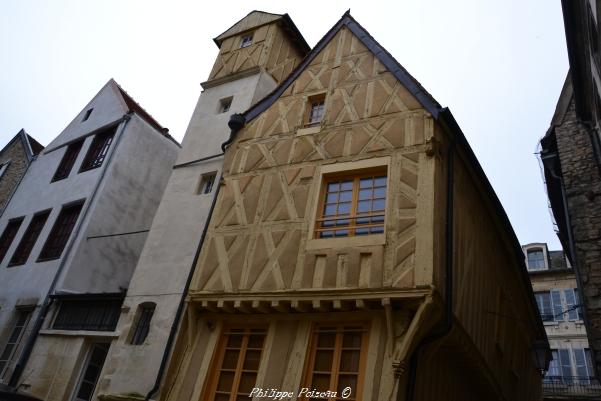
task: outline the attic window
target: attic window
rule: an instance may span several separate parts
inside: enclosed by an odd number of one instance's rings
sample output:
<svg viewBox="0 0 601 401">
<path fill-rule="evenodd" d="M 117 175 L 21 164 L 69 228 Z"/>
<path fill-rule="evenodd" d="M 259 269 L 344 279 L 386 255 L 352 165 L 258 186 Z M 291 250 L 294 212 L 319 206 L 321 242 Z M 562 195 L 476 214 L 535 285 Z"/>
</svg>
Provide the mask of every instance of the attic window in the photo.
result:
<svg viewBox="0 0 601 401">
<path fill-rule="evenodd" d="M 90 116 L 93 110 L 93 108 L 89 109 L 85 112 L 84 118 L 83 116 L 82 122 L 87 121 Z"/>
<path fill-rule="evenodd" d="M 233 98 L 234 97 L 229 97 L 220 100 L 219 113 L 224 113 L 229 111 L 230 110 Z"/>
<path fill-rule="evenodd" d="M 324 93 L 308 97 L 306 125 L 310 126 L 319 124 L 323 118 L 325 107 L 325 93 Z"/>
<path fill-rule="evenodd" d="M 244 48 L 249 46 L 252 45 L 253 39 L 253 34 L 251 33 L 246 35 L 245 35 L 241 38 L 240 47 L 240 48 Z"/>
</svg>

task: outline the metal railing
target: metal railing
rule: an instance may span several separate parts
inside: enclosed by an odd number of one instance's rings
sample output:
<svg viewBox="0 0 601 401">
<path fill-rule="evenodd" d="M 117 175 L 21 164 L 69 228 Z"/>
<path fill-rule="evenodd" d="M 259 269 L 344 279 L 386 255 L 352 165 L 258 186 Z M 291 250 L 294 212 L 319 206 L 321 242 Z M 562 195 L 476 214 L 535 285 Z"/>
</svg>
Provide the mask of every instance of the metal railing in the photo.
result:
<svg viewBox="0 0 601 401">
<path fill-rule="evenodd" d="M 543 395 L 546 397 L 552 396 L 569 397 L 577 397 L 596 398 L 601 397 L 601 385 L 598 379 L 591 377 L 558 376 L 557 376 L 546 376 L 543 380 Z"/>
</svg>

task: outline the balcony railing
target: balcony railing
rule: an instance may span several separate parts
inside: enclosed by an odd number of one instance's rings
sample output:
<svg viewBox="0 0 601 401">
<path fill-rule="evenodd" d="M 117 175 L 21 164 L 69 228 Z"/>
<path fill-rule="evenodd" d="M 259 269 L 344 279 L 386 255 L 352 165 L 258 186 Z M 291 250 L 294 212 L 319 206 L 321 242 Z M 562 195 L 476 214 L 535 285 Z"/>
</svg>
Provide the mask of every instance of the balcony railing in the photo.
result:
<svg viewBox="0 0 601 401">
<path fill-rule="evenodd" d="M 543 381 L 543 395 L 546 397 L 552 396 L 567 397 L 573 396 L 591 398 L 597 398 L 601 397 L 601 385 L 597 379 L 592 377 L 546 376 Z"/>
</svg>

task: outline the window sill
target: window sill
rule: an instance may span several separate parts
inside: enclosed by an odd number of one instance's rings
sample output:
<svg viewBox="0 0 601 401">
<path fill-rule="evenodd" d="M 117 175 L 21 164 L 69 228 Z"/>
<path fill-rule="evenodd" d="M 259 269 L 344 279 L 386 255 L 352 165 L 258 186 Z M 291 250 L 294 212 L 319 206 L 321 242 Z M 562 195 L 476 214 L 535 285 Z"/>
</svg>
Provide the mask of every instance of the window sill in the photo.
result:
<svg viewBox="0 0 601 401">
<path fill-rule="evenodd" d="M 297 129 L 296 134 L 298 136 L 310 135 L 318 133 L 321 131 L 321 127 L 320 123 L 315 123 L 315 124 L 301 128 Z"/>
<path fill-rule="evenodd" d="M 80 330 L 74 330 L 44 329 L 39 331 L 40 335 L 55 336 L 80 337 L 92 337 L 115 338 L 119 338 L 120 333 L 116 331 L 102 331 Z"/>
<path fill-rule="evenodd" d="M 350 247 L 365 246 L 384 245 L 386 240 L 385 234 L 371 234 L 371 235 L 347 237 L 335 238 L 327 238 L 311 239 L 307 241 L 306 249 L 309 250 Z"/>
</svg>

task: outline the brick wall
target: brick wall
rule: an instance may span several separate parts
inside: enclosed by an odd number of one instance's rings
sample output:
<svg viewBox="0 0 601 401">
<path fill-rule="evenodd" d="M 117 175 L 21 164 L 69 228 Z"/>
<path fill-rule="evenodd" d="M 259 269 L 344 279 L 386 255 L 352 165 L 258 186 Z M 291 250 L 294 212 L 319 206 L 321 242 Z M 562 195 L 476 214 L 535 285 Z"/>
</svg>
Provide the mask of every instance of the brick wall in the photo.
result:
<svg viewBox="0 0 601 401">
<path fill-rule="evenodd" d="M 1 214 L 7 204 L 14 189 L 18 184 L 25 172 L 29 163 L 21 141 L 17 139 L 7 148 L 4 151 L 0 156 L 0 163 L 2 164 L 10 160 L 10 164 L 5 172 L 0 179 L 0 212 Z"/>
<path fill-rule="evenodd" d="M 556 128 L 556 136 L 563 178 L 565 187 L 574 243 L 576 261 L 574 266 L 578 271 L 583 288 L 584 302 L 588 311 L 590 346 L 594 349 L 596 357 L 597 373 L 601 373 L 601 176 L 594 157 L 591 139 L 588 128 L 577 119 L 573 97 L 571 104 L 560 126 Z"/>
</svg>

